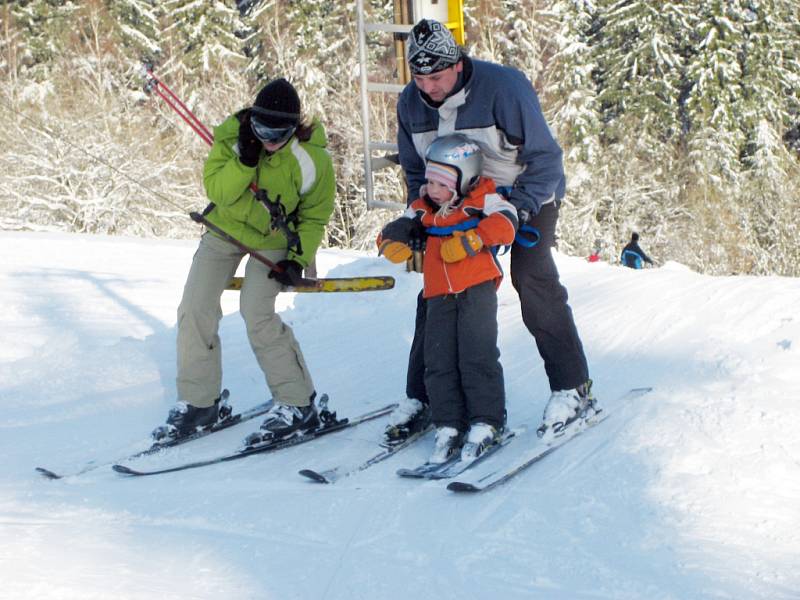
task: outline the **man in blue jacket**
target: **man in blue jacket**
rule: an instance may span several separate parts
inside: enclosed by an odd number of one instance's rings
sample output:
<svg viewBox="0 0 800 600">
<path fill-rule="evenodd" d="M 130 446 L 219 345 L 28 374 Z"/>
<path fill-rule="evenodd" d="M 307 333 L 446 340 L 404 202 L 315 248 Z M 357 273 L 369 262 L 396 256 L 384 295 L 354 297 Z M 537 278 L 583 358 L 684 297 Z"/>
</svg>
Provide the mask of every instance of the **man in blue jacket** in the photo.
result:
<svg viewBox="0 0 800 600">
<path fill-rule="evenodd" d="M 466 135 L 480 146 L 485 160 L 482 175 L 494 179 L 499 189 L 517 209 L 521 229 L 511 251 L 511 280 L 520 297 L 523 321 L 535 340 L 549 380 L 551 393 L 539 434 L 552 430 L 556 434 L 568 423 L 587 414 L 595 408 L 585 355 L 552 254 L 559 207 L 566 190 L 561 150 L 545 120 L 535 91 L 526 76 L 516 69 L 470 58 L 456 43 L 450 31 L 438 21 L 423 19 L 414 26 L 407 43 L 408 63 L 414 80 L 402 91 L 397 105 L 399 156 L 408 187 L 408 204 L 418 197 L 425 180 L 425 151 L 437 137 L 455 132 Z M 423 337 L 426 309 L 421 293 L 418 300 L 414 338 L 409 358 L 406 398 L 391 417 L 385 434 L 387 443 L 397 443 L 428 425 L 428 399 L 424 384 Z"/>
</svg>

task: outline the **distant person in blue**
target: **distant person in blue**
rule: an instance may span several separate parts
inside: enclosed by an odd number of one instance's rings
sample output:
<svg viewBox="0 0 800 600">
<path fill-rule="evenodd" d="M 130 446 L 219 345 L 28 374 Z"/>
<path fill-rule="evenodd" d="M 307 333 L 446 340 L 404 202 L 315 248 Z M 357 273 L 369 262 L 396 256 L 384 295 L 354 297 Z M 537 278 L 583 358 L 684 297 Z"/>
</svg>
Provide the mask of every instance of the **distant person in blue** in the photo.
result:
<svg viewBox="0 0 800 600">
<path fill-rule="evenodd" d="M 642 269 L 644 261 L 652 266 L 654 263 L 638 245 L 639 235 L 637 232 L 633 232 L 629 243 L 623 248 L 620 261 L 622 265 L 634 269 Z"/>
</svg>

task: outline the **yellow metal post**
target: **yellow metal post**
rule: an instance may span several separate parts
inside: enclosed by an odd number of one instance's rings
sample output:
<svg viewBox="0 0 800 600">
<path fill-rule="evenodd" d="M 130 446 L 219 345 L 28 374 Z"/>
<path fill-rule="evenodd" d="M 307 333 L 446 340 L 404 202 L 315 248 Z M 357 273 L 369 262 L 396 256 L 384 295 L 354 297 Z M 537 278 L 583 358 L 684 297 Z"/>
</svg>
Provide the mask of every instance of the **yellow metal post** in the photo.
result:
<svg viewBox="0 0 800 600">
<path fill-rule="evenodd" d="M 448 21 L 446 25 L 451 31 L 457 44 L 464 45 L 465 41 L 465 37 L 463 13 L 463 0 L 448 0 Z"/>
</svg>

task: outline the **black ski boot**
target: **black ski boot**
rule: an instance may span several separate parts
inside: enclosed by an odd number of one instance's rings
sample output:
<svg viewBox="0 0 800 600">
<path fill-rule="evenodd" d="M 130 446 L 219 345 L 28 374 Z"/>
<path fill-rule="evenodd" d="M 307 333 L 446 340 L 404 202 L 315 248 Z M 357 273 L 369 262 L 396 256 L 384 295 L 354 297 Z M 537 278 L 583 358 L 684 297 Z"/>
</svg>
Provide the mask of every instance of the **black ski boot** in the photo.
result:
<svg viewBox="0 0 800 600">
<path fill-rule="evenodd" d="M 229 394 L 228 390 L 224 390 L 221 396 L 215 400 L 213 406 L 202 408 L 193 406 L 184 402 L 177 402 L 175 406 L 171 408 L 165 425 L 159 426 L 151 434 L 155 442 L 162 442 L 166 440 L 173 440 L 190 435 L 199 430 L 207 429 L 231 416 L 232 410 L 227 401 Z"/>
<path fill-rule="evenodd" d="M 276 403 L 270 410 L 261 426 L 261 431 L 250 435 L 245 440 L 245 445 L 250 446 L 287 439 L 305 434 L 316 429 L 320 426 L 320 414 L 314 404 L 316 392 L 311 395 L 309 406 L 294 406 Z M 320 400 L 323 411 L 327 412 L 327 395 L 323 395 Z"/>
</svg>

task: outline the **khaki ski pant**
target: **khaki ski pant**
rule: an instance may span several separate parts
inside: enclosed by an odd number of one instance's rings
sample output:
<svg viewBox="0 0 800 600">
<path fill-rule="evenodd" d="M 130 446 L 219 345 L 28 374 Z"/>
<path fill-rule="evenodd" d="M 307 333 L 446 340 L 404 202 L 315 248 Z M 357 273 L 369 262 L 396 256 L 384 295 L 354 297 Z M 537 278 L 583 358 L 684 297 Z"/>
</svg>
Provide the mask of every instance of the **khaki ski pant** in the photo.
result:
<svg viewBox="0 0 800 600">
<path fill-rule="evenodd" d="M 209 407 L 220 395 L 222 379 L 221 341 L 218 335 L 219 324 L 222 317 L 220 298 L 245 254 L 234 245 L 210 233 L 205 233 L 202 238 L 193 259 L 178 312 L 177 359 L 177 385 L 178 399 L 197 407 Z M 246 263 L 244 283 L 240 293 L 240 311 L 245 321 L 248 338 L 259 365 L 264 373 L 273 398 L 280 403 L 297 406 L 309 405 L 314 386 L 299 346 L 290 327 L 284 324 L 275 311 L 275 300 L 282 287 L 277 281 L 268 278 L 269 267 L 250 257 Z M 286 258 L 286 250 L 260 250 L 261 255 L 273 262 Z"/>
</svg>

